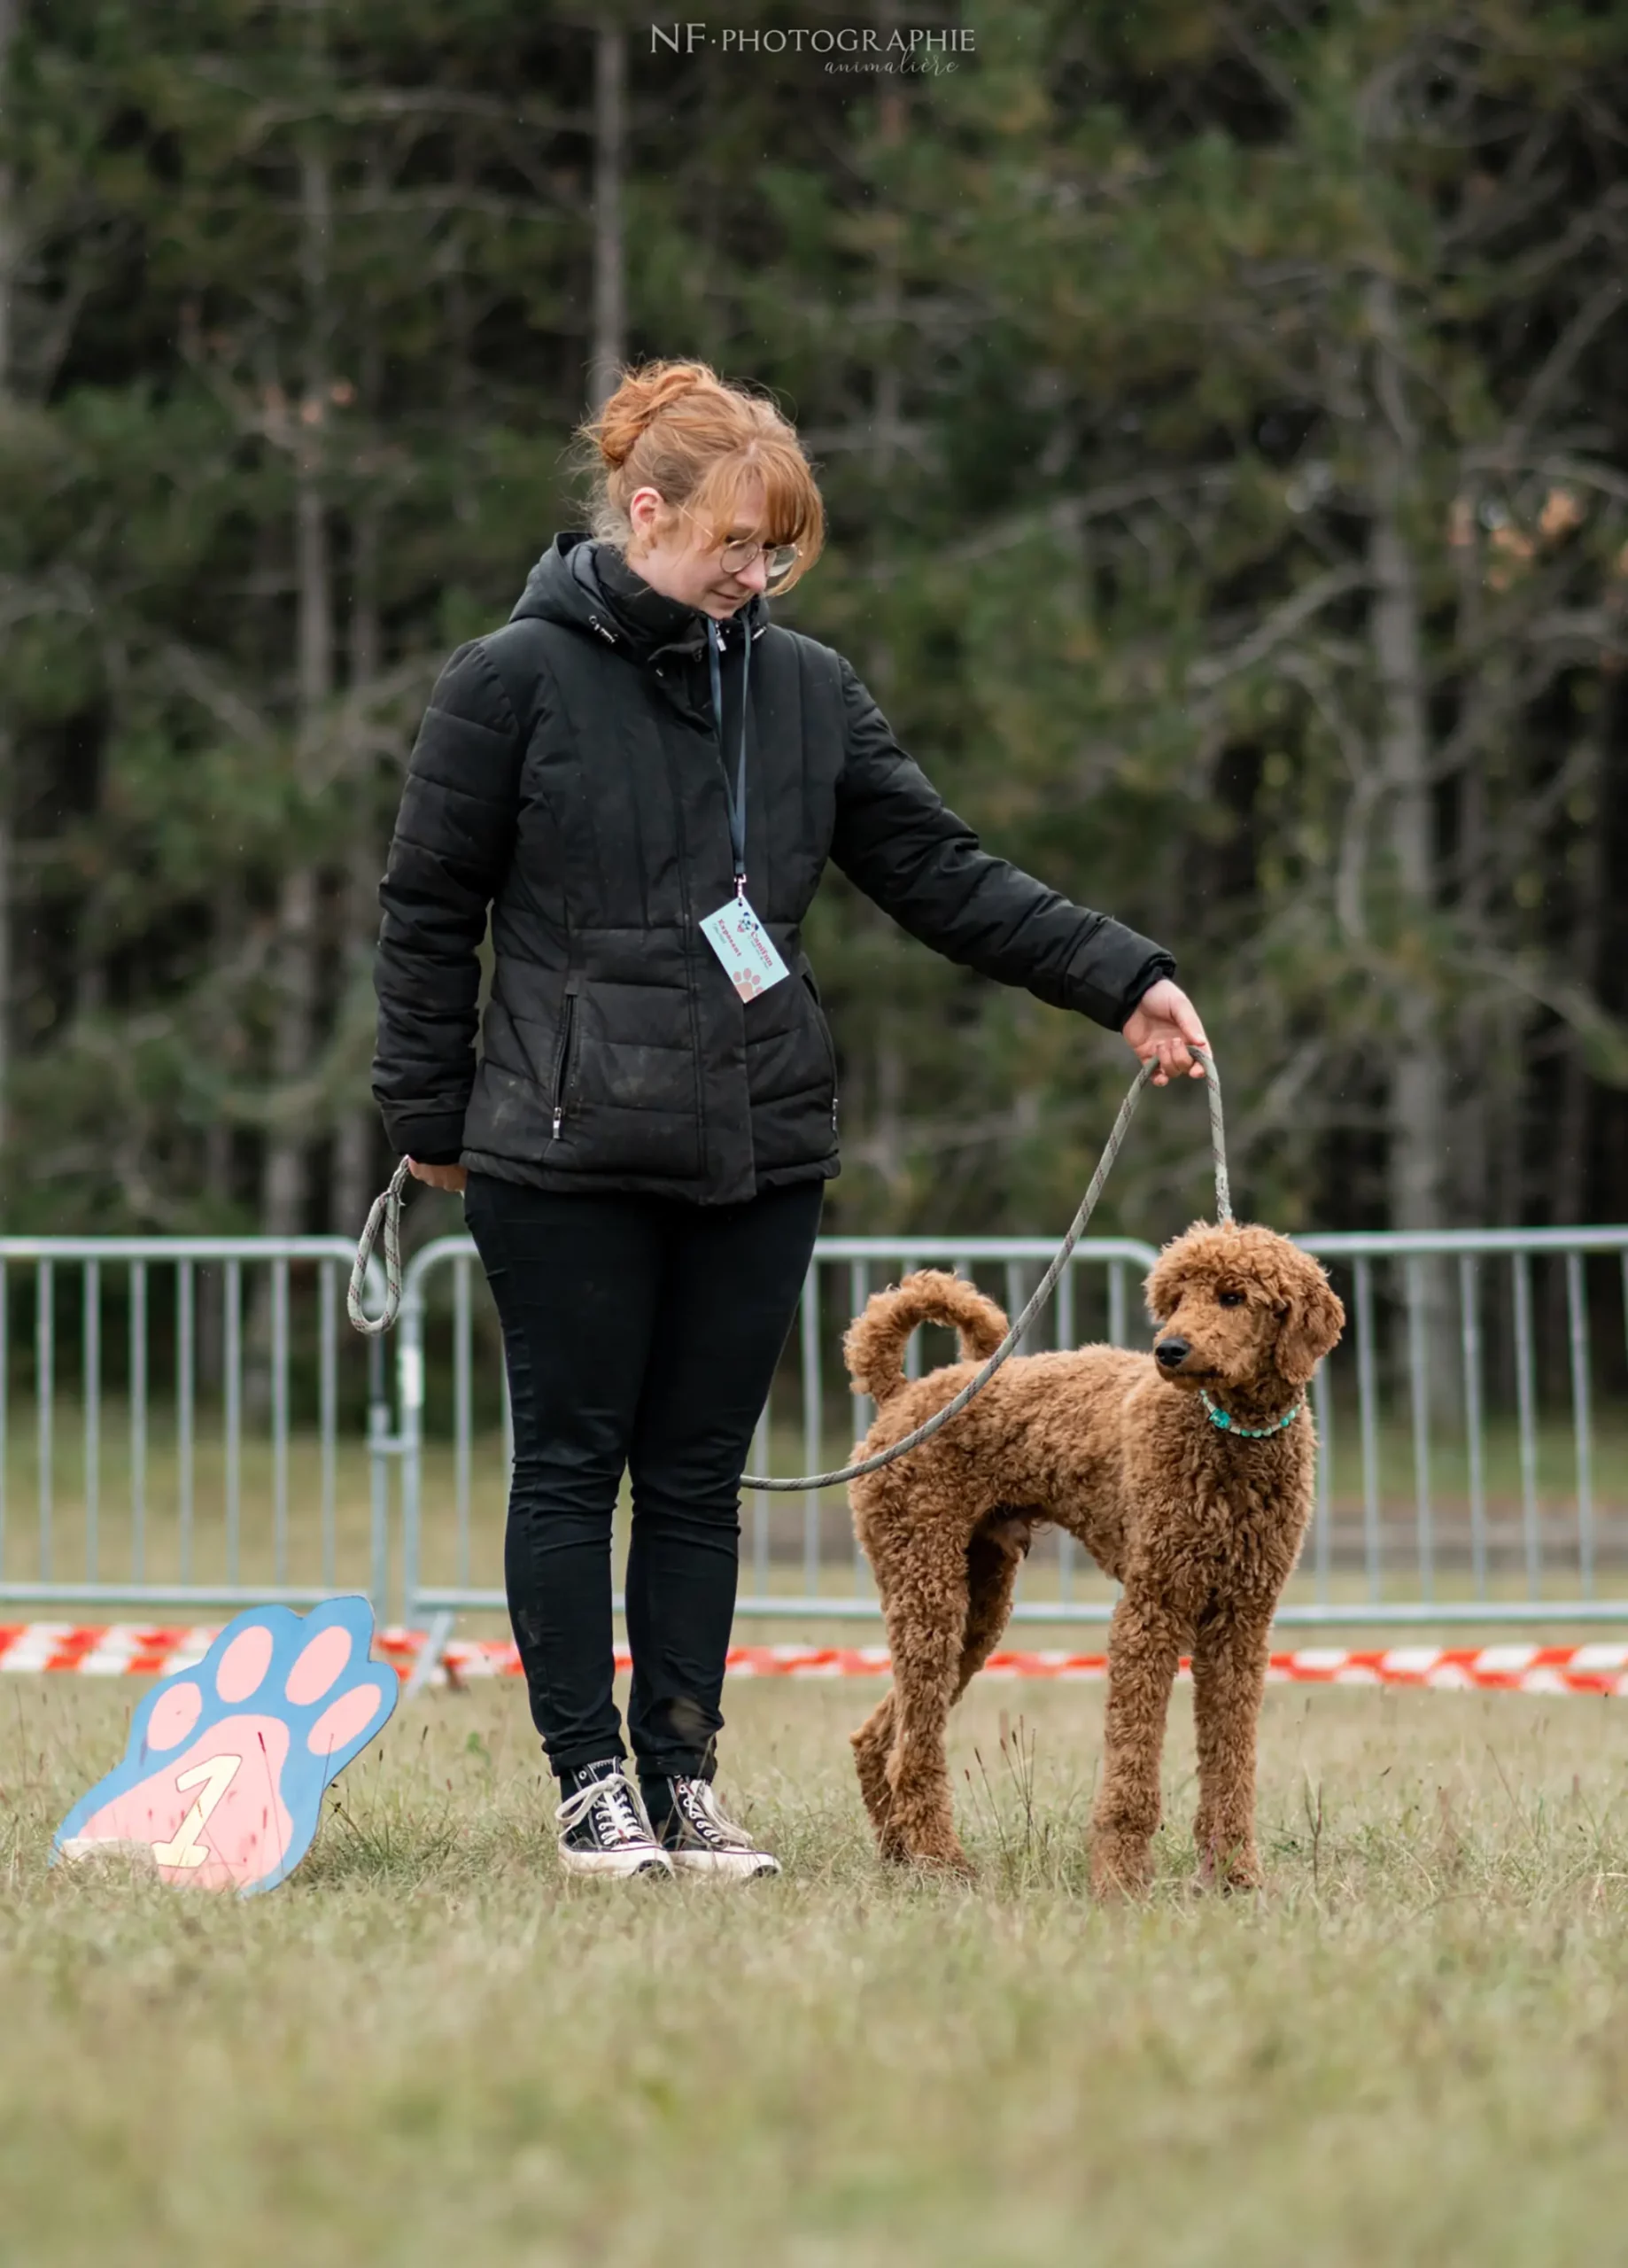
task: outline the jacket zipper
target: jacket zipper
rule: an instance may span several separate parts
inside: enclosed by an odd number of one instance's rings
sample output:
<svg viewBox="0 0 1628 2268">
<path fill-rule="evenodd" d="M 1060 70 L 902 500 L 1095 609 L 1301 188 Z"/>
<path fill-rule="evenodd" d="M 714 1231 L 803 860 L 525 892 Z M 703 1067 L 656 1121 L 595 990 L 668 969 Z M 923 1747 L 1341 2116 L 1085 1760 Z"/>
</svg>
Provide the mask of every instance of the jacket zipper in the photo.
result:
<svg viewBox="0 0 1628 2268">
<path fill-rule="evenodd" d="M 702 1172 L 705 1172 L 708 1152 L 705 1068 L 697 1007 L 697 988 L 694 963 L 696 926 L 690 884 L 687 835 L 684 818 L 682 782 L 667 734 L 661 737 L 672 808 L 678 853 L 677 866 L 682 919 L 682 944 L 686 976 L 686 1002 L 690 1029 L 697 1104 L 697 1153 Z"/>
<path fill-rule="evenodd" d="M 553 1075 L 554 1103 L 552 1119 L 552 1138 L 557 1141 L 561 1135 L 565 1103 L 565 1082 L 569 1072 L 570 1046 L 574 1030 L 577 996 L 574 982 L 565 993 L 559 1038 L 556 1043 Z"/>
<path fill-rule="evenodd" d="M 840 1132 L 838 1123 L 840 1094 L 835 1049 L 818 993 L 809 977 L 805 975 L 802 980 L 815 1008 L 817 1022 L 829 1060 L 833 1091 L 831 1112 L 831 1124 L 833 1138 Z"/>
</svg>

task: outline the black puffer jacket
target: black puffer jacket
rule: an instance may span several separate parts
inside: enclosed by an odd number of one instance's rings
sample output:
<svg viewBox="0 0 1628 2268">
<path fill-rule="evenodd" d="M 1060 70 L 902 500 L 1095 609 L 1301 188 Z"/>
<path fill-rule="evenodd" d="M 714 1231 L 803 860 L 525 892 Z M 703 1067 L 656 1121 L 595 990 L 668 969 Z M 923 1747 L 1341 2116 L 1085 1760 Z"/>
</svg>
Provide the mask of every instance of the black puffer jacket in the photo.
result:
<svg viewBox="0 0 1628 2268">
<path fill-rule="evenodd" d="M 459 649 L 440 675 L 414 749 L 380 897 L 384 915 L 374 974 L 380 1011 L 372 1086 L 395 1151 L 546 1188 L 645 1190 L 717 1205 L 838 1170 L 836 1059 L 799 929 L 828 858 L 914 936 L 951 959 L 1117 1029 L 1148 985 L 1175 965 L 1159 946 L 985 852 L 904 752 L 846 660 L 816 641 L 773 625 L 756 597 L 724 627 L 724 719 L 733 784 L 746 638 L 752 639 L 747 724 L 747 891 L 792 975 L 743 1004 L 697 925 L 733 895 L 725 772 L 711 708 L 705 617 L 656 593 L 611 548 L 568 532 L 543 555 L 507 626 Z M 496 964 L 476 1060 L 479 959 L 490 903 Z"/>
</svg>

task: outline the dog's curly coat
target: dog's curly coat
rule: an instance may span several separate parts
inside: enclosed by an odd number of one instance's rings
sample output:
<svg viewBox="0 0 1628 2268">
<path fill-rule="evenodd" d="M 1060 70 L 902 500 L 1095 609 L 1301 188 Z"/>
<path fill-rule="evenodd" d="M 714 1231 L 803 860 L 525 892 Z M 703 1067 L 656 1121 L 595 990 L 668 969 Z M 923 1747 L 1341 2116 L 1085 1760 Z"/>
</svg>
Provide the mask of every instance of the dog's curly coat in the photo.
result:
<svg viewBox="0 0 1628 2268">
<path fill-rule="evenodd" d="M 863 1794 L 884 1856 L 969 1870 L 955 1829 L 944 1744 L 948 1713 L 1004 1630 L 1032 1524 L 1050 1520 L 1069 1530 L 1123 1588 L 1111 1624 L 1105 1759 L 1093 1814 L 1092 1879 L 1100 1895 L 1144 1889 L 1160 1810 L 1159 1764 L 1170 1692 L 1183 1646 L 1191 1647 L 1200 1789 L 1196 1829 L 1205 1876 L 1239 1888 L 1259 1881 L 1253 1825 L 1256 1738 L 1274 1608 L 1299 1552 L 1313 1503 L 1314 1441 L 1310 1409 L 1267 1439 L 1245 1439 L 1217 1428 L 1200 1404 L 1199 1385 L 1244 1426 L 1267 1426 L 1299 1400 L 1344 1325 L 1344 1310 L 1319 1263 L 1284 1238 L 1257 1225 L 1198 1223 L 1164 1248 L 1144 1286 L 1165 1357 L 1103 1346 L 1010 1359 L 967 1410 L 929 1442 L 851 1487 L 856 1528 L 874 1571 L 888 1628 L 894 1687 L 852 1740 Z M 873 1395 L 879 1414 L 856 1454 L 869 1455 L 906 1434 L 944 1403 L 1002 1340 L 1008 1321 L 996 1304 L 957 1277 L 926 1270 L 874 1296 L 848 1331 L 844 1350 L 855 1392 Z M 957 1327 L 963 1360 L 907 1385 L 899 1361 L 912 1330 L 924 1320 Z"/>
</svg>

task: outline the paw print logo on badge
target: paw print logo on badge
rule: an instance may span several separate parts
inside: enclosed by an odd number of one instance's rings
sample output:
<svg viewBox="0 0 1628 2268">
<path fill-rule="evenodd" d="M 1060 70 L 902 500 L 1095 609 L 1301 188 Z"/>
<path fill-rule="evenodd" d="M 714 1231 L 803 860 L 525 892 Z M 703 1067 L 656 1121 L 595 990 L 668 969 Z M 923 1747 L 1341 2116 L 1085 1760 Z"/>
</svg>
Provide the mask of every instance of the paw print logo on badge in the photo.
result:
<svg viewBox="0 0 1628 2268">
<path fill-rule="evenodd" d="M 200 1663 L 159 1683 L 135 1712 L 123 1761 L 70 1810 L 53 1838 L 52 1861 L 118 1852 L 148 1860 L 171 1885 L 254 1892 L 280 1884 L 305 1856 L 320 1821 L 322 1794 L 389 1719 L 399 1694 L 395 1669 L 369 1660 L 374 1620 L 368 1601 L 355 1596 L 329 1602 L 305 1617 L 280 1606 L 249 1609 L 221 1631 Z"/>
<path fill-rule="evenodd" d="M 743 895 L 739 895 L 701 922 L 702 932 L 724 967 L 740 999 L 750 1002 L 788 975 L 787 966 Z"/>
</svg>

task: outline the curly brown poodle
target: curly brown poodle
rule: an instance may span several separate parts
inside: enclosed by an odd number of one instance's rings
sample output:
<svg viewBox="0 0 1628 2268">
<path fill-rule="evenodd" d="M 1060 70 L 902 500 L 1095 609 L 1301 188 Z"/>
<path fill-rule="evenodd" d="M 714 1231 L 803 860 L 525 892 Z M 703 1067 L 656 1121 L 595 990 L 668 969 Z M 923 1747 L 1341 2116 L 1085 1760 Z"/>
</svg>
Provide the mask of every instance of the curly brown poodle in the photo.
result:
<svg viewBox="0 0 1628 2268">
<path fill-rule="evenodd" d="M 1171 1689 L 1183 1649 L 1191 1651 L 1200 1791 L 1195 1827 L 1203 1879 L 1237 1889 L 1259 1883 L 1254 1824 L 1257 1731 L 1275 1608 L 1299 1553 L 1313 1506 L 1314 1436 L 1306 1389 L 1344 1326 L 1344 1309 L 1315 1259 L 1260 1225 L 1197 1223 L 1163 1249 L 1144 1288 L 1157 1332 L 1151 1353 L 1102 1346 L 1010 1358 L 971 1405 L 929 1442 L 851 1487 L 856 1526 L 878 1583 L 893 1656 L 893 1688 L 852 1740 L 864 1798 L 884 1856 L 970 1872 L 956 1832 L 944 1742 L 949 1713 L 1006 1627 L 1017 1573 L 1035 1524 L 1052 1521 L 1079 1539 L 1122 1589 L 1110 1627 L 1105 1758 L 1093 1813 L 1092 1881 L 1099 1895 L 1137 1895 L 1147 1886 L 1160 1808 L 1160 1758 Z M 868 1455 L 902 1438 L 946 1402 L 1005 1336 L 1007 1317 L 969 1282 L 926 1270 L 874 1296 L 848 1330 L 844 1350 L 855 1392 L 873 1396 L 879 1414 L 856 1454 Z M 899 1360 L 914 1328 L 926 1320 L 957 1328 L 962 1360 L 907 1384 Z"/>
</svg>

